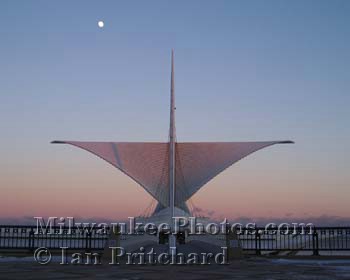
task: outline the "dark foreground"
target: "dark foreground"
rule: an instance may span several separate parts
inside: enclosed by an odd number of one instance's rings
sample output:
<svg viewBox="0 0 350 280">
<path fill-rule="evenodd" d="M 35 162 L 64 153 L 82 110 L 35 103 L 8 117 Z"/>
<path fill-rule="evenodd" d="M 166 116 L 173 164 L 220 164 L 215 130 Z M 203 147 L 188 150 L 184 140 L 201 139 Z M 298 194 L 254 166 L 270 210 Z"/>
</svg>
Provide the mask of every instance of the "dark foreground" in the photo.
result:
<svg viewBox="0 0 350 280">
<path fill-rule="evenodd" d="M 120 265 L 116 266 L 108 265 L 91 266 L 77 265 L 61 265 L 57 263 L 53 263 L 46 265 L 39 265 L 27 258 L 22 261 L 10 259 L 2 259 L 0 263 L 0 279 L 136 279 L 215 279 L 318 279 L 316 280 L 331 279 L 350 279 L 350 260 L 308 259 L 274 259 L 250 257 L 242 260 L 231 261 L 230 265 L 184 265 L 180 266 L 164 265 Z"/>
</svg>

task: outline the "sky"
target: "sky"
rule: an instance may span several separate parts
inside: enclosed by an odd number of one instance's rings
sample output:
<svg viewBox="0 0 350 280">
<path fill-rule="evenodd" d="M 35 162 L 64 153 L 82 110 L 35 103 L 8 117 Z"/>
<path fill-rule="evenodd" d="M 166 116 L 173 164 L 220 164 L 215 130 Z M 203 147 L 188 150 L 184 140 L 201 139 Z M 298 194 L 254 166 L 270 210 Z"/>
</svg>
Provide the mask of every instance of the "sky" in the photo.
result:
<svg viewBox="0 0 350 280">
<path fill-rule="evenodd" d="M 24 221 L 36 216 L 78 217 L 115 220 L 142 214 L 152 201 L 151 197 L 138 185 L 112 166 L 85 151 L 68 146 L 49 144 L 53 140 L 107 141 L 167 141 L 169 120 L 170 60 L 171 49 L 175 49 L 176 111 L 177 141 L 247 141 L 294 140 L 295 144 L 269 147 L 242 160 L 218 176 L 195 195 L 192 200 L 199 212 L 217 217 L 263 219 L 350 220 L 350 146 L 350 53 L 350 1 L 344 1 L 149 1 L 26 1 L 0 0 L 0 221 Z M 98 20 L 104 20 L 104 28 L 97 27 Z"/>
</svg>

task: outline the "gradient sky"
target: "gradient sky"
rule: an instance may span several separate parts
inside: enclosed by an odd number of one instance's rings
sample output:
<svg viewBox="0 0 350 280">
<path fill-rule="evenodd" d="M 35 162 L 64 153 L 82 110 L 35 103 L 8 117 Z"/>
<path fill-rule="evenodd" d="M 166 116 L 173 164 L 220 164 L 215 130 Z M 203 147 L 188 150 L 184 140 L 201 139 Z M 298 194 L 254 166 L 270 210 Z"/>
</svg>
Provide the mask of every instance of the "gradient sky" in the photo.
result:
<svg viewBox="0 0 350 280">
<path fill-rule="evenodd" d="M 167 141 L 169 116 L 170 50 L 175 48 L 175 67 L 178 141 L 229 141 L 294 140 L 297 144 L 273 146 L 250 156 L 230 168 L 206 185 L 193 199 L 195 206 L 228 218 L 247 217 L 350 217 L 350 146 L 350 1 L 122 1 L 26 1 L 0 0 L 0 219 L 40 216 L 68 216 L 118 219 L 142 213 L 152 198 L 138 185 L 107 163 L 84 151 L 68 146 L 49 145 L 51 140 L 122 141 Z M 97 28 L 97 20 L 105 20 L 104 29 Z"/>
</svg>

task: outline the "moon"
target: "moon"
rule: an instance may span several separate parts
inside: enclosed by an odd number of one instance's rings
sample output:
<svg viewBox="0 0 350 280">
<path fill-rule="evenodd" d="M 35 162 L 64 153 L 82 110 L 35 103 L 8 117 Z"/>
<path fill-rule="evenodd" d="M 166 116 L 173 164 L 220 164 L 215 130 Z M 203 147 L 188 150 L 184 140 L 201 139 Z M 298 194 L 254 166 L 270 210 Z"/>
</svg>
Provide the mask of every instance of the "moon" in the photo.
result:
<svg viewBox="0 0 350 280">
<path fill-rule="evenodd" d="M 99 28 L 103 28 L 104 26 L 104 22 L 102 21 L 98 21 L 98 26 Z"/>
</svg>

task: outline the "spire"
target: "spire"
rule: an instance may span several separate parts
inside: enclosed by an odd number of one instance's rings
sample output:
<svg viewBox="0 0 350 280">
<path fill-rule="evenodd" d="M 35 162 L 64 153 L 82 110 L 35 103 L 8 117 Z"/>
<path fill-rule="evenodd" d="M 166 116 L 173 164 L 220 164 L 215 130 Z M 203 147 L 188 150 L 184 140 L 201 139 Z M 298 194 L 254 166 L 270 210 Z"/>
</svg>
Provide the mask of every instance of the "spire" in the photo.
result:
<svg viewBox="0 0 350 280">
<path fill-rule="evenodd" d="M 176 147 L 175 142 L 175 109 L 174 86 L 174 50 L 172 50 L 171 57 L 171 86 L 170 93 L 171 97 L 170 104 L 170 120 L 169 143 L 169 203 L 170 211 L 169 224 L 172 230 L 174 230 L 174 223 L 173 218 L 175 215 L 175 176 L 176 178 L 175 172 L 176 168 L 175 167 L 176 162 L 175 158 L 176 150 L 175 152 Z M 172 256 L 176 251 L 176 238 L 173 234 L 169 234 L 169 252 Z"/>
<path fill-rule="evenodd" d="M 174 67 L 174 51 L 172 48 L 171 57 L 171 87 L 170 91 L 171 95 L 170 105 L 170 124 L 169 139 L 170 143 L 173 139 L 175 141 L 175 98 L 175 94 Z"/>
</svg>

